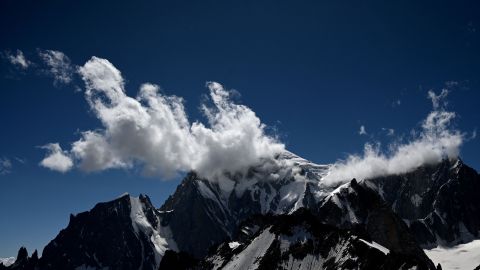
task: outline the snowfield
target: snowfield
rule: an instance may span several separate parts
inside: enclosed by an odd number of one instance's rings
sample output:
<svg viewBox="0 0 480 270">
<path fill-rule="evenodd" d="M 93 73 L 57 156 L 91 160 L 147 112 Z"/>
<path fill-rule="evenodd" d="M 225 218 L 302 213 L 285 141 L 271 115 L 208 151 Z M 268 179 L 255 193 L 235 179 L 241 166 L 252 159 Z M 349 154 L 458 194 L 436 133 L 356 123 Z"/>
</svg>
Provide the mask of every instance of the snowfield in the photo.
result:
<svg viewBox="0 0 480 270">
<path fill-rule="evenodd" d="M 440 263 L 443 270 L 461 269 L 472 270 L 476 267 L 480 265 L 480 240 L 475 240 L 471 242 L 466 244 L 462 244 L 451 248 L 447 248 L 439 247 L 432 249 L 428 250 L 424 250 L 428 257 L 436 264 Z"/>
</svg>

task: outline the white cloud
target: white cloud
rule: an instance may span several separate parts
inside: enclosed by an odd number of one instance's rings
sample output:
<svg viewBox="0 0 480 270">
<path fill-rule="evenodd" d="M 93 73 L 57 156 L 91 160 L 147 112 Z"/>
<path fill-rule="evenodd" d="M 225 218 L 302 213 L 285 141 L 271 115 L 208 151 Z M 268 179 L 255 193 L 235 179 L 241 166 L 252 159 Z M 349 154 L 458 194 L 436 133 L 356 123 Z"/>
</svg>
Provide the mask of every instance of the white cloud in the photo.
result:
<svg viewBox="0 0 480 270">
<path fill-rule="evenodd" d="M 13 264 L 15 262 L 16 258 L 14 257 L 9 257 L 7 258 L 0 258 L 0 263 L 3 263 L 3 265 L 8 267 L 9 266 Z"/>
<path fill-rule="evenodd" d="M 392 105 L 393 108 L 397 107 L 401 105 L 401 100 L 399 99 L 395 100 L 394 100 L 391 105 Z"/>
<path fill-rule="evenodd" d="M 428 98 L 431 99 L 433 106 L 434 110 L 437 110 L 441 105 L 445 105 L 445 103 L 443 104 L 439 103 L 441 102 L 445 102 L 445 99 L 449 92 L 447 89 L 442 89 L 441 93 L 437 95 L 432 90 L 428 91 Z"/>
<path fill-rule="evenodd" d="M 4 55 L 7 60 L 13 65 L 22 69 L 26 69 L 30 66 L 31 62 L 27 60 L 22 51 L 21 50 L 17 50 L 16 54 L 12 54 L 11 52 L 4 52 Z"/>
<path fill-rule="evenodd" d="M 25 158 L 15 157 L 15 159 L 18 163 L 25 164 L 27 162 Z"/>
<path fill-rule="evenodd" d="M 47 150 L 47 154 L 45 158 L 39 164 L 44 167 L 52 170 L 61 172 L 65 172 L 71 169 L 73 165 L 73 161 L 69 156 L 67 152 L 63 151 L 58 143 L 51 143 L 41 147 L 42 148 Z"/>
<path fill-rule="evenodd" d="M 366 129 L 364 125 L 361 125 L 358 133 L 360 135 L 367 135 Z"/>
<path fill-rule="evenodd" d="M 395 134 L 395 130 L 392 128 L 382 128 L 382 131 L 385 131 L 388 136 L 394 136 Z"/>
<path fill-rule="evenodd" d="M 446 80 L 445 85 L 448 89 L 454 88 L 458 86 L 459 86 L 460 83 L 457 81 L 447 81 Z"/>
<path fill-rule="evenodd" d="M 3 157 L 4 158 L 0 158 L 0 175 L 10 174 L 12 167 L 12 163 L 10 159 Z"/>
<path fill-rule="evenodd" d="M 70 60 L 63 52 L 51 50 L 44 50 L 38 52 L 40 57 L 48 67 L 47 73 L 54 78 L 54 84 L 66 84 L 71 83 L 74 69 L 71 64 Z"/>
<path fill-rule="evenodd" d="M 403 144 L 396 144 L 390 145 L 391 151 L 386 154 L 381 152 L 379 144 L 365 144 L 363 155 L 351 155 L 345 160 L 337 162 L 331 166 L 328 174 L 323 180 L 328 184 L 337 184 L 342 182 L 351 180 L 352 178 L 363 179 L 386 175 L 406 173 L 426 164 L 435 164 L 446 158 L 452 159 L 458 157 L 460 148 L 464 140 L 464 136 L 461 132 L 451 128 L 451 123 L 457 115 L 453 112 L 446 111 L 441 104 L 446 104 L 444 100 L 448 94 L 448 90 L 443 90 L 438 96 L 430 90 L 429 97 L 432 101 L 434 109 L 422 123 L 422 129 L 410 142 Z"/>
<path fill-rule="evenodd" d="M 265 126 L 250 108 L 236 104 L 230 99 L 231 93 L 218 83 L 214 82 L 207 83 L 212 105 L 203 104 L 201 108 L 208 121 L 208 126 L 198 121 L 190 123 L 183 106 L 183 99 L 176 96 L 167 96 L 161 93 L 157 85 L 147 83 L 142 85 L 136 98 L 125 95 L 124 80 L 120 72 L 106 59 L 93 57 L 84 65 L 78 71 L 86 85 L 85 97 L 89 105 L 102 124 L 104 128 L 82 132 L 82 138 L 73 143 L 70 153 L 78 162 L 81 170 L 88 171 L 96 171 L 114 168 L 129 168 L 137 164 L 141 165 L 145 173 L 153 175 L 172 176 L 177 172 L 193 170 L 205 177 L 215 177 L 227 172 L 240 171 L 257 164 L 263 159 L 267 159 L 284 150 L 284 145 L 264 133 Z"/>
</svg>

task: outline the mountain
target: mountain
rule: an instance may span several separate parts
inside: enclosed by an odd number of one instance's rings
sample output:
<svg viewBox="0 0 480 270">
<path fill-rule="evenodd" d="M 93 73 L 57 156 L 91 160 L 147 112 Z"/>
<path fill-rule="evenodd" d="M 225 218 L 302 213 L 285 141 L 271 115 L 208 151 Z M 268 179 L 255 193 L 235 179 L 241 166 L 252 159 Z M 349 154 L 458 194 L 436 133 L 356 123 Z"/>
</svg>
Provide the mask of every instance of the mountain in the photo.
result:
<svg viewBox="0 0 480 270">
<path fill-rule="evenodd" d="M 175 191 L 158 210 L 154 207 L 147 196 L 134 197 L 124 195 L 112 201 L 98 204 L 90 211 L 71 216 L 69 224 L 44 249 L 42 257 L 36 260 L 34 265 L 26 263 L 29 257 L 21 263 L 14 265 L 8 269 L 151 269 L 208 269 L 212 266 L 239 265 L 238 256 L 242 257 L 242 266 L 259 262 L 267 268 L 276 263 L 296 269 L 309 269 L 305 263 L 330 269 L 347 268 L 353 261 L 364 267 L 402 269 L 406 266 L 416 266 L 420 269 L 435 269 L 421 248 L 441 243 L 454 244 L 478 237 L 480 215 L 475 195 L 479 193 L 480 180 L 478 174 L 459 160 L 445 160 L 439 164 L 424 166 L 406 174 L 368 179 L 354 180 L 337 187 L 327 186 L 321 181 L 331 166 L 315 164 L 286 151 L 273 160 L 266 160 L 244 172 L 226 175 L 221 179 L 203 179 L 194 172 L 189 173 Z M 250 233 L 242 235 L 247 221 L 256 224 Z M 294 237 L 283 243 L 288 235 Z M 252 263 L 253 256 L 259 259 Z"/>
<path fill-rule="evenodd" d="M 176 238 L 179 249 L 202 258 L 210 245 L 232 237 L 232 233 L 241 221 L 254 214 L 277 213 L 275 214 L 289 213 L 301 207 L 313 209 L 333 192 L 335 188 L 323 185 L 321 179 L 328 172 L 329 166 L 315 164 L 287 152 L 277 158 L 288 163 L 287 169 L 282 167 L 266 172 L 261 168 L 252 168 L 248 175 L 241 180 L 235 181 L 231 190 L 224 191 L 217 183 L 198 178 L 194 173 L 188 175 L 172 196 L 169 197 L 161 209 L 172 213 L 164 221 L 170 224 L 174 235 L 186 236 Z M 476 194 L 480 194 L 480 178 L 477 172 L 463 163 L 460 159 L 454 160 L 446 159 L 437 164 L 422 166 L 411 172 L 405 174 L 359 180 L 359 184 L 377 193 L 390 209 L 405 222 L 417 242 L 424 248 L 440 245 L 453 245 L 470 241 L 479 237 L 480 227 L 480 207 L 476 199 Z M 269 174 L 277 173 L 282 176 L 275 181 L 260 181 Z M 199 237 L 195 243 L 189 242 L 188 232 L 195 232 Z M 246 187 L 242 185 L 246 178 L 250 184 Z M 367 209 L 367 206 L 358 206 L 362 209 Z M 331 211 L 331 217 L 335 215 L 335 211 Z"/>
<path fill-rule="evenodd" d="M 294 269 L 298 270 L 309 269 L 436 269 L 432 262 L 421 252 L 417 254 L 410 254 L 400 253 L 389 249 L 373 241 L 366 232 L 359 227 L 346 230 L 320 222 L 308 209 L 302 208 L 289 215 L 268 215 L 254 216 L 242 224 L 239 236 L 235 241 L 227 242 L 220 245 L 213 254 L 209 255 L 201 264 L 201 269 Z"/>
<path fill-rule="evenodd" d="M 3 263 L 0 263 L 0 270 L 7 269 L 29 270 L 34 269 L 38 266 L 39 260 L 37 251 L 35 250 L 31 257 L 28 256 L 28 252 L 26 248 L 25 247 L 21 247 L 18 252 L 17 256 L 14 262 L 7 267 Z"/>
<path fill-rule="evenodd" d="M 327 170 L 328 166 L 311 163 L 287 152 L 277 157 L 277 163 L 267 164 L 252 168 L 244 175 L 230 175 L 221 181 L 229 183 L 227 187 L 222 186 L 222 183 L 199 178 L 195 173 L 190 173 L 177 188 L 173 195 L 169 197 L 161 208 L 164 224 L 170 226 L 179 250 L 187 252 L 198 258 L 205 256 L 210 246 L 223 241 L 232 237 L 235 230 L 241 222 L 252 215 L 272 213 L 277 214 L 291 213 L 301 207 L 313 204 L 329 193 L 334 188 L 322 186 L 320 180 L 322 176 Z M 192 242 L 191 235 L 195 235 L 196 239 Z M 274 181 L 269 178 L 276 177 Z"/>
<path fill-rule="evenodd" d="M 71 215 L 69 224 L 43 250 L 43 255 L 39 263 L 41 269 L 158 269 L 162 257 L 166 249 L 176 250 L 175 244 L 171 237 L 171 233 L 168 227 L 162 227 L 160 213 L 153 206 L 147 196 L 142 195 L 138 198 L 132 197 L 127 194 L 112 201 L 97 204 L 92 210 L 75 215 Z"/>
<path fill-rule="evenodd" d="M 473 169 L 464 164 L 460 159 L 452 160 L 446 159 L 439 164 L 421 167 L 412 172 L 401 175 L 395 175 L 366 180 L 362 183 L 372 188 L 386 201 L 396 214 L 406 222 L 418 242 L 425 248 L 429 248 L 439 246 L 451 246 L 471 241 L 480 237 L 480 205 L 477 200 L 480 193 L 480 175 Z"/>
<path fill-rule="evenodd" d="M 373 190 L 364 185 L 359 184 L 354 178 L 352 181 L 339 187 L 328 196 L 322 200 L 314 210 L 315 215 L 317 216 L 321 223 L 330 225 L 342 229 L 361 229 L 370 239 L 396 253 L 413 257 L 422 255 L 426 260 L 426 256 L 418 245 L 405 223 L 392 210 L 378 194 Z"/>
</svg>

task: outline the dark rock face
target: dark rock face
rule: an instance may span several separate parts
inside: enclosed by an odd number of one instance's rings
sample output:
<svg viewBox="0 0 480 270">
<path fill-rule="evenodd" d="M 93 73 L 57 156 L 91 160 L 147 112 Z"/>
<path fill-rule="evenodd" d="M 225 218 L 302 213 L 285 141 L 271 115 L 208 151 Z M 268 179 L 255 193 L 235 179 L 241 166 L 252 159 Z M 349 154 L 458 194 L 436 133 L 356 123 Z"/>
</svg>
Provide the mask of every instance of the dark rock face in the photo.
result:
<svg viewBox="0 0 480 270">
<path fill-rule="evenodd" d="M 419 256 L 419 254 L 426 258 L 426 256 L 423 251 L 417 244 L 406 225 L 391 209 L 375 191 L 363 185 L 358 184 L 354 178 L 352 181 L 338 188 L 321 202 L 315 212 L 322 222 L 344 229 L 360 228 L 368 234 L 369 238 L 395 252 L 406 255 Z"/>
<path fill-rule="evenodd" d="M 386 254 L 382 251 L 368 244 L 371 240 L 361 228 L 345 230 L 322 223 L 306 209 L 300 209 L 291 215 L 271 216 L 255 216 L 243 223 L 236 242 L 222 244 L 200 264 L 199 269 L 221 269 L 230 267 L 234 265 L 240 269 L 244 266 L 258 265 L 258 269 L 409 269 L 414 266 L 418 269 L 435 269 L 433 263 L 421 254 L 407 255 L 391 251 Z"/>
<path fill-rule="evenodd" d="M 206 198 L 200 193 L 195 173 L 190 173 L 182 182 L 173 195 L 169 197 L 165 203 L 160 209 L 162 213 L 162 223 L 169 226 L 171 229 L 178 247 L 181 250 L 198 257 L 205 255 L 209 247 L 214 244 L 223 241 L 229 237 L 234 226 L 234 222 L 217 201 L 215 201 L 211 198 Z M 207 182 L 201 184 L 209 185 Z"/>
<path fill-rule="evenodd" d="M 252 215 L 261 213 L 278 211 L 282 213 L 288 212 L 294 206 L 293 204 L 285 205 L 285 209 L 280 209 L 279 194 L 273 195 L 286 183 L 292 183 L 293 179 L 288 178 L 278 183 L 256 183 L 256 191 L 247 190 L 241 196 L 237 196 L 234 191 L 226 198 L 221 196 L 225 193 L 216 185 L 212 185 L 210 182 L 198 178 L 194 173 L 190 173 L 177 189 L 174 195 L 170 196 L 160 210 L 162 213 L 162 221 L 171 228 L 176 243 L 179 249 L 194 255 L 198 258 L 205 256 L 210 246 L 222 242 L 231 237 L 239 223 Z M 260 196 L 271 196 L 273 197 L 268 206 L 262 205 Z M 269 195 L 262 195 L 260 191 L 267 193 Z"/>
<path fill-rule="evenodd" d="M 325 170 L 326 166 L 313 164 L 290 153 L 286 153 L 282 158 L 295 163 L 294 168 L 282 171 L 282 176 L 274 181 L 266 181 L 271 173 L 275 173 L 283 168 L 275 168 L 273 172 L 260 168 L 252 168 L 243 179 L 235 174 L 227 176 L 235 186 L 233 190 L 225 191 L 217 183 L 201 179 L 194 173 L 189 173 L 176 190 L 173 195 L 169 197 L 161 208 L 163 225 L 170 227 L 178 249 L 189 253 L 198 258 L 204 257 L 211 246 L 230 238 L 240 222 L 255 214 L 278 213 L 278 214 L 289 213 L 297 207 L 315 205 L 317 200 L 313 194 L 320 188 L 317 184 L 319 180 L 318 171 Z M 298 176 L 312 181 L 299 182 L 295 180 L 293 170 L 299 171 Z M 236 185 L 242 182 L 252 181 L 252 184 L 242 189 Z M 290 191 L 294 198 L 290 200 L 286 195 Z"/>
<path fill-rule="evenodd" d="M 366 180 L 363 184 L 370 186 L 376 190 L 396 213 L 400 217 L 406 221 L 418 242 L 424 247 L 433 247 L 439 244 L 446 245 L 453 245 L 470 241 L 480 236 L 480 204 L 478 204 L 478 194 L 480 194 L 480 177 L 476 171 L 462 163 L 461 160 L 446 160 L 436 165 L 421 167 L 410 173 Z"/>
<path fill-rule="evenodd" d="M 27 270 L 31 270 L 38 269 L 38 265 L 39 261 L 37 251 L 35 250 L 31 257 L 28 256 L 28 252 L 26 248 L 25 247 L 21 247 L 18 252 L 16 260 L 13 264 L 8 267 L 6 267 L 2 264 L 0 264 L 0 269 L 10 269 Z"/>
<path fill-rule="evenodd" d="M 111 266 L 120 269 L 138 269 L 141 263 L 143 254 L 141 254 L 142 246 L 138 241 L 133 229 L 130 217 L 130 200 L 127 195 L 121 198 L 107 203 L 97 204 L 91 211 L 87 212 L 81 213 L 76 216 L 71 215 L 68 227 L 60 232 L 58 236 L 47 245 L 44 250 L 42 259 L 46 262 L 45 268 L 55 269 L 66 268 L 72 269 L 82 265 L 101 268 L 105 265 Z"/>
<path fill-rule="evenodd" d="M 17 255 L 17 257 L 15 263 L 21 263 L 28 260 L 29 258 L 27 249 L 25 247 L 21 247 L 18 252 Z"/>
<path fill-rule="evenodd" d="M 148 235 L 136 231 L 132 224 L 131 211 L 132 206 L 130 196 L 126 195 L 115 200 L 105 203 L 99 203 L 90 211 L 81 213 L 75 216 L 71 215 L 69 225 L 59 233 L 57 237 L 44 248 L 42 259 L 38 260 L 36 253 L 29 260 L 25 250 L 21 248 L 17 261 L 32 261 L 36 258 L 35 266 L 40 269 L 73 269 L 78 268 L 101 269 L 105 267 L 112 269 L 157 269 L 158 265 L 156 261 L 154 249 Z M 140 196 L 140 201 L 147 220 L 156 226 L 157 212 L 146 196 Z M 10 269 L 31 269 L 19 267 L 20 264 L 16 262 Z"/>
<path fill-rule="evenodd" d="M 193 269 L 197 267 L 198 261 L 188 254 L 184 252 L 176 252 L 172 250 L 167 250 L 164 255 L 160 264 L 159 270 L 160 269 L 171 269 L 182 270 Z"/>
<path fill-rule="evenodd" d="M 120 269 L 138 269 L 141 263 L 143 254 L 141 254 L 142 246 L 138 241 L 133 229 L 130 217 L 130 200 L 127 195 L 121 198 L 108 203 L 101 203 L 95 206 L 91 211 L 87 212 L 81 213 L 76 216 L 71 215 L 68 227 L 60 232 L 58 236 L 47 245 L 44 250 L 42 259 L 46 262 L 45 268 L 54 269 L 71 269 L 83 265 L 98 268 L 102 268 L 104 264 L 110 266 Z"/>
</svg>

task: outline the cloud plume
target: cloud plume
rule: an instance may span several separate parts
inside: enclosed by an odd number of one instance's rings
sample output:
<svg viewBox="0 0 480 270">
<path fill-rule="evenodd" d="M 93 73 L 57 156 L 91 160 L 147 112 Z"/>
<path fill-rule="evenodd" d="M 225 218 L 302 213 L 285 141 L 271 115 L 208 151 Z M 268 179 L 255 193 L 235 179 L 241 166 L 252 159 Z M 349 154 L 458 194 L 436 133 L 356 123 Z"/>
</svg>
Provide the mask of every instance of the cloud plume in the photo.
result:
<svg viewBox="0 0 480 270">
<path fill-rule="evenodd" d="M 1 157 L 0 160 L 0 175 L 5 175 L 10 173 L 12 168 L 12 163 L 10 159 L 3 157 Z"/>
<path fill-rule="evenodd" d="M 265 126 L 251 109 L 246 106 L 237 104 L 231 99 L 233 93 L 214 81 L 206 84 L 209 91 L 209 104 L 202 104 L 201 109 L 206 119 L 206 123 L 188 120 L 182 97 L 164 95 L 158 85 L 148 83 L 142 84 L 136 96 L 126 95 L 124 78 L 119 70 L 106 59 L 93 57 L 76 71 L 85 83 L 85 98 L 92 112 L 101 121 L 101 127 L 82 132 L 79 139 L 71 144 L 71 148 L 65 151 L 56 143 L 45 146 L 48 152 L 41 165 L 50 169 L 65 172 L 75 167 L 86 172 L 91 172 L 117 168 L 141 168 L 146 175 L 159 175 L 165 178 L 172 177 L 179 172 L 196 171 L 200 176 L 214 180 L 225 173 L 246 172 L 250 167 L 263 164 L 265 160 L 274 160 L 277 154 L 285 151 L 285 146 L 273 137 L 265 133 Z M 444 89 L 439 94 L 429 91 L 428 96 L 434 108 L 422 122 L 420 130 L 415 133 L 409 142 L 390 144 L 388 152 L 383 152 L 379 143 L 365 143 L 363 154 L 350 156 L 331 165 L 322 180 L 327 185 L 335 185 L 354 178 L 363 179 L 386 175 L 406 173 L 420 166 L 439 162 L 445 158 L 456 158 L 459 154 L 460 147 L 465 140 L 465 135 L 451 126 L 457 114 L 445 110 L 448 90 Z M 384 129 L 389 136 L 394 136 L 394 129 Z M 365 127 L 361 125 L 359 134 L 363 135 L 367 134 Z"/>
<path fill-rule="evenodd" d="M 24 70 L 28 68 L 31 64 L 32 63 L 28 60 L 27 59 L 21 50 L 17 50 L 16 53 L 17 54 L 14 54 L 9 51 L 4 52 L 3 56 L 14 66 Z"/>
<path fill-rule="evenodd" d="M 265 126 L 250 108 L 234 103 L 230 97 L 230 92 L 217 82 L 207 82 L 212 105 L 202 104 L 202 111 L 208 121 L 207 125 L 197 121 L 191 123 L 186 115 L 182 98 L 175 96 L 168 96 L 161 93 L 159 86 L 148 83 L 142 85 L 136 97 L 126 96 L 125 85 L 121 72 L 105 59 L 93 57 L 77 70 L 86 85 L 85 97 L 91 109 L 102 124 L 103 128 L 81 132 L 81 138 L 72 144 L 72 148 L 68 152 L 77 163 L 80 169 L 88 172 L 105 170 L 112 168 L 129 168 L 139 165 L 146 174 L 170 177 L 176 173 L 193 170 L 205 177 L 214 177 L 227 172 L 243 170 L 258 163 L 261 159 L 274 157 L 274 155 L 284 150 L 284 145 L 265 133 Z M 57 145 L 50 145 L 51 154 L 65 155 Z M 64 166 L 65 171 L 72 166 Z"/>
<path fill-rule="evenodd" d="M 62 52 L 53 50 L 42 50 L 38 52 L 40 57 L 47 67 L 46 73 L 53 77 L 55 85 L 63 84 L 67 84 L 72 81 L 73 73 L 73 68 L 70 61 L 69 57 Z"/>
<path fill-rule="evenodd" d="M 443 159 L 448 158 L 452 159 L 458 157 L 461 146 L 464 140 L 464 134 L 459 131 L 452 128 L 452 122 L 457 115 L 453 112 L 446 111 L 444 107 L 446 103 L 445 99 L 448 94 L 448 90 L 443 89 L 440 94 L 436 94 L 432 91 L 428 91 L 428 97 L 432 101 L 433 109 L 423 121 L 421 126 L 421 130 L 410 142 L 403 144 L 394 144 L 390 145 L 391 152 L 387 153 L 382 152 L 378 143 L 365 145 L 363 155 L 351 155 L 345 160 L 339 161 L 332 165 L 328 173 L 324 178 L 325 183 L 334 185 L 342 182 L 351 180 L 353 178 L 364 179 L 387 175 L 406 173 L 424 165 L 439 163 Z"/>
</svg>

